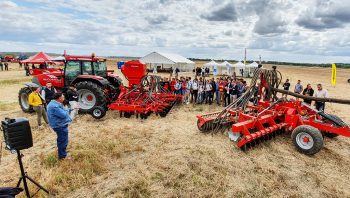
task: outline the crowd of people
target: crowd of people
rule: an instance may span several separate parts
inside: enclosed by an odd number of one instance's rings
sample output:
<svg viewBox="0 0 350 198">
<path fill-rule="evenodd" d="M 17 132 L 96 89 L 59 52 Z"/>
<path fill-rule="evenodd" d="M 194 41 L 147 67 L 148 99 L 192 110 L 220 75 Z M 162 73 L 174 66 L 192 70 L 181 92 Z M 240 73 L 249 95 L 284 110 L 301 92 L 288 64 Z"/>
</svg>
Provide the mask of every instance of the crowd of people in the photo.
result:
<svg viewBox="0 0 350 198">
<path fill-rule="evenodd" d="M 176 76 L 170 80 L 167 78 L 162 78 L 161 83 L 165 90 L 169 90 L 177 94 L 183 95 L 184 100 L 182 101 L 186 104 L 208 104 L 210 105 L 214 103 L 221 106 L 226 106 L 233 102 L 243 94 L 247 90 L 248 86 L 246 82 L 242 79 L 237 78 L 235 75 L 231 76 L 227 76 L 215 78 L 204 77 L 206 76 L 206 74 L 198 73 L 194 79 L 190 77 L 181 77 L 177 78 Z M 328 91 L 322 87 L 322 84 L 317 84 L 317 89 L 315 90 L 313 89 L 311 84 L 309 84 L 304 88 L 299 79 L 294 87 L 294 93 L 301 94 L 301 95 L 317 97 L 322 98 L 328 98 Z M 318 101 L 313 101 L 310 99 L 305 99 L 302 101 L 312 106 L 312 103 L 318 111 L 324 111 L 325 107 L 325 103 Z M 283 89 L 289 91 L 291 85 L 288 78 L 283 84 Z M 287 97 L 287 94 L 282 94 L 283 97 Z"/>
<path fill-rule="evenodd" d="M 302 84 L 301 85 L 301 80 L 298 80 L 294 87 L 294 91 L 292 92 L 299 94 L 307 96 L 311 96 L 321 98 L 328 98 L 328 91 L 322 87 L 322 84 L 318 84 L 316 85 L 317 89 L 315 90 L 313 89 L 311 84 L 306 84 L 308 85 L 304 88 Z M 325 109 L 325 102 L 316 101 L 313 103 L 314 102 L 310 99 L 304 99 L 303 102 L 311 106 L 313 104 L 318 111 L 324 111 Z M 284 90 L 285 90 L 289 91 L 290 87 L 290 84 L 289 79 L 286 79 L 286 80 L 283 85 Z"/>
<path fill-rule="evenodd" d="M 208 104 L 210 105 L 214 103 L 221 106 L 226 106 L 242 95 L 246 91 L 247 85 L 246 81 L 242 79 L 235 78 L 234 76 L 229 76 L 217 78 L 208 78 L 200 76 L 193 79 L 189 77 L 172 78 L 169 82 L 168 78 L 162 78 L 161 84 L 165 89 L 173 92 L 178 95 L 183 95 L 184 100 L 182 101 L 186 104 Z"/>
</svg>

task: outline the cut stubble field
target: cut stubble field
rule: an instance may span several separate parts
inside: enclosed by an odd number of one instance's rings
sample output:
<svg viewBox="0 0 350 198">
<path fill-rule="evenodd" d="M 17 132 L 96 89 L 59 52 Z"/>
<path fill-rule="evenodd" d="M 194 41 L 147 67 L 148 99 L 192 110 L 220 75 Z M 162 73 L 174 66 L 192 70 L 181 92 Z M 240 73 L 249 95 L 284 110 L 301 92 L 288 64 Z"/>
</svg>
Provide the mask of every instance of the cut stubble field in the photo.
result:
<svg viewBox="0 0 350 198">
<path fill-rule="evenodd" d="M 11 78 L 4 72 L 0 72 L 0 119 L 7 117 L 27 117 L 31 122 L 34 141 L 34 147 L 23 151 L 25 165 L 29 174 L 50 190 L 56 197 L 350 197 L 349 185 L 350 181 L 350 139 L 343 137 L 325 140 L 325 147 L 317 154 L 311 157 L 298 153 L 293 147 L 289 134 L 282 135 L 273 140 L 260 145 L 245 153 L 236 148 L 235 144 L 230 142 L 226 134 L 201 134 L 196 127 L 196 115 L 223 109 L 214 105 L 184 105 L 175 107 L 164 119 L 153 115 L 143 122 L 135 118 L 120 118 L 118 112 L 109 111 L 103 120 L 95 120 L 89 115 L 79 116 L 69 128 L 69 151 L 74 159 L 60 162 L 56 158 L 55 134 L 48 127 L 40 131 L 36 126 L 35 115 L 22 113 L 17 102 L 17 94 L 22 85 L 28 78 L 23 77 L 23 71 L 19 71 L 17 65 L 10 65 Z M 284 78 L 289 78 L 293 86 L 299 78 L 305 86 L 309 82 L 315 87 L 316 83 L 322 83 L 329 91 L 331 97 L 348 98 L 350 85 L 346 81 L 350 74 L 350 70 L 339 69 L 336 87 L 330 87 L 330 68 L 314 68 L 278 66 Z M 15 155 L 3 150 L 0 168 L 0 186 L 14 186 L 20 174 Z M 326 108 L 328 112 L 333 113 L 350 123 L 349 105 L 327 104 Z M 114 67 L 115 61 L 108 61 L 109 67 Z M 45 193 L 39 196 L 46 197 Z"/>
</svg>

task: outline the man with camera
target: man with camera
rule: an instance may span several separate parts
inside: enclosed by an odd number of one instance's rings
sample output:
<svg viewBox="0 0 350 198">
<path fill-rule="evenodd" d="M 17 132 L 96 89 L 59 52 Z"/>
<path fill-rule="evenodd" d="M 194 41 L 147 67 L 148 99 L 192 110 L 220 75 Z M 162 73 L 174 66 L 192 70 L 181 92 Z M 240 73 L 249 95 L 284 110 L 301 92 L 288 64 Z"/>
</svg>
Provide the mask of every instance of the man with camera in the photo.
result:
<svg viewBox="0 0 350 198">
<path fill-rule="evenodd" d="M 72 121 L 70 114 L 71 109 L 65 109 L 63 105 L 65 98 L 63 94 L 59 92 L 53 94 L 52 101 L 48 104 L 47 109 L 48 116 L 49 120 L 49 124 L 52 129 L 56 132 L 57 136 L 58 158 L 61 160 L 66 159 L 67 155 L 66 149 L 68 144 L 68 126 Z"/>
</svg>

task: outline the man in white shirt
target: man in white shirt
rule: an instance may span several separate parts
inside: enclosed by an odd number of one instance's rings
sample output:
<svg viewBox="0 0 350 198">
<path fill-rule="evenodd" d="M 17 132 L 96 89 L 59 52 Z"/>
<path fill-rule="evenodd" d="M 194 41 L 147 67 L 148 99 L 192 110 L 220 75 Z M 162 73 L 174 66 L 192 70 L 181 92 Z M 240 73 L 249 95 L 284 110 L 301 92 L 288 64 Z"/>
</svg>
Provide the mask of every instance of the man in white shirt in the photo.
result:
<svg viewBox="0 0 350 198">
<path fill-rule="evenodd" d="M 328 98 L 328 91 L 325 89 L 323 89 L 321 84 L 317 84 L 317 89 L 314 94 L 314 97 L 323 98 Z M 323 102 L 315 101 L 315 106 L 318 111 L 324 111 L 325 107 L 325 102 Z"/>
</svg>

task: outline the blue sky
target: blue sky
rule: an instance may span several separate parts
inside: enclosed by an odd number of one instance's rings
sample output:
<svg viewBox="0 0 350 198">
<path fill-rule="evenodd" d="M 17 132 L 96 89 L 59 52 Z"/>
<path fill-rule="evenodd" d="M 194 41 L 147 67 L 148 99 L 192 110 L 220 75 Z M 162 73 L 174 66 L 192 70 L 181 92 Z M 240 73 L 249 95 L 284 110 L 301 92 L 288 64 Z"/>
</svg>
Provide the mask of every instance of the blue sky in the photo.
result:
<svg viewBox="0 0 350 198">
<path fill-rule="evenodd" d="M 321 63 L 342 62 L 350 63 L 350 1 L 316 0 L 305 1 L 299 0 L 194 0 L 96 0 L 92 1 L 70 0 L 6 0 L 0 2 L 1 11 L 0 26 L 0 51 L 41 51 L 57 53 L 61 53 L 65 50 L 71 54 L 90 54 L 94 52 L 99 55 L 130 56 L 143 56 L 153 51 L 176 53 L 188 57 L 243 60 L 244 56 L 244 48 L 247 48 L 247 58 L 251 60 L 258 60 L 260 54 L 263 60 Z"/>
</svg>

